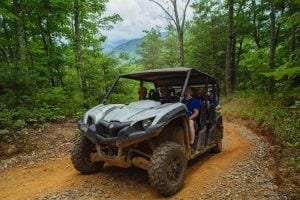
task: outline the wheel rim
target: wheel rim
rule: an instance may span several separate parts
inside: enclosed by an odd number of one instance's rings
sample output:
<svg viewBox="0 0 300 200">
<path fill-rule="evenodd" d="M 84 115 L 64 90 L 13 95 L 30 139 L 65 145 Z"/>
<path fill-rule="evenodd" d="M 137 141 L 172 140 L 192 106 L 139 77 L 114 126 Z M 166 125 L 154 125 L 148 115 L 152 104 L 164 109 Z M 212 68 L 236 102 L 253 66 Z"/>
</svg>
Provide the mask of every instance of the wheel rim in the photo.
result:
<svg viewBox="0 0 300 200">
<path fill-rule="evenodd" d="M 167 176 L 168 181 L 172 184 L 176 184 L 179 182 L 181 175 L 182 177 L 183 165 L 179 158 L 172 158 L 168 163 Z"/>
</svg>

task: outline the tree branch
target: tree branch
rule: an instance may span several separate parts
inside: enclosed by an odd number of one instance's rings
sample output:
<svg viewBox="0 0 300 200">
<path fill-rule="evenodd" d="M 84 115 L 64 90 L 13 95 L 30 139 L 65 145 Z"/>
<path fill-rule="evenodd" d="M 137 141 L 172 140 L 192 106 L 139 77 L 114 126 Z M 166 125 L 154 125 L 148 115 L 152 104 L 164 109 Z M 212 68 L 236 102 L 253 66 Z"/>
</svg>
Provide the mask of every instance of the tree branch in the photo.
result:
<svg viewBox="0 0 300 200">
<path fill-rule="evenodd" d="M 176 22 L 174 18 L 169 12 L 167 9 L 162 6 L 163 5 L 154 0 L 148 0 L 156 4 L 169 16 L 172 21 L 176 24 Z"/>
<path fill-rule="evenodd" d="M 180 23 L 178 14 L 177 5 L 177 1 L 175 0 L 170 0 L 173 5 L 174 13 L 175 14 L 176 26 L 180 27 Z"/>
<path fill-rule="evenodd" d="M 188 6 L 190 2 L 190 0 L 188 0 L 185 6 L 183 14 L 183 18 L 181 24 L 182 29 L 183 28 L 185 23 L 186 11 Z"/>
</svg>

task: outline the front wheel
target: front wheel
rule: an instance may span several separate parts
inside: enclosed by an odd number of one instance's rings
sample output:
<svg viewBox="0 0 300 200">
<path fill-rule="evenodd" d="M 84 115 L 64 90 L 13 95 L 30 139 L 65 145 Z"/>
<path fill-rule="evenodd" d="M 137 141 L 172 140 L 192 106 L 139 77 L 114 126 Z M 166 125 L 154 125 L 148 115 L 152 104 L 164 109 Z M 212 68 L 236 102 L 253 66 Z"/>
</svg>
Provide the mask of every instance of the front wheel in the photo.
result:
<svg viewBox="0 0 300 200">
<path fill-rule="evenodd" d="M 174 194 L 178 192 L 182 188 L 185 176 L 187 165 L 187 160 L 182 149 L 182 146 L 176 143 L 172 142 L 168 142 L 163 144 L 162 144 L 154 151 L 150 161 L 150 166 L 148 170 L 150 184 L 154 187 L 156 191 L 165 196 L 169 196 Z"/>
<path fill-rule="evenodd" d="M 77 170 L 83 174 L 89 174 L 94 173 L 101 170 L 103 168 L 104 162 L 100 161 L 101 162 L 91 162 L 90 158 L 90 154 L 96 152 L 95 145 L 91 143 L 89 139 L 84 136 L 81 136 L 75 143 L 73 149 L 71 153 L 71 160 L 74 167 Z"/>
</svg>

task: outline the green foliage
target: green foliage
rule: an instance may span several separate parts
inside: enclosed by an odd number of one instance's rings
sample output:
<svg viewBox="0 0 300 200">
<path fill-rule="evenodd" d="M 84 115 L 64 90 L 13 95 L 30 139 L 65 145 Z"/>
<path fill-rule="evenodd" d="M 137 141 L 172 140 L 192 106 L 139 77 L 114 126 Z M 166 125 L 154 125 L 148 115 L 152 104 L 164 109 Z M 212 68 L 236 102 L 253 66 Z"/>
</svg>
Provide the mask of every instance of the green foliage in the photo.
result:
<svg viewBox="0 0 300 200">
<path fill-rule="evenodd" d="M 179 66 L 179 56 L 178 41 L 177 34 L 175 28 L 170 24 L 167 28 L 168 33 L 165 38 L 161 36 L 160 30 L 154 28 L 149 31 L 145 31 L 147 35 L 144 38 L 137 52 L 142 58 L 137 61 L 140 63 L 147 69 L 163 68 L 167 68 Z"/>
<path fill-rule="evenodd" d="M 106 89 L 120 71 L 114 69 L 118 64 L 116 60 L 102 54 L 101 44 L 105 39 L 101 32 L 112 28 L 112 24 L 121 19 L 119 15 L 104 16 L 107 0 L 86 0 L 80 1 L 78 9 L 79 14 L 80 38 L 82 53 L 81 63 L 77 63 L 76 57 L 74 27 L 74 5 L 77 0 L 33 1 L 6 1 L 1 1 L 0 18 L 0 123 L 1 136 L 11 131 L 19 131 L 29 124 L 37 124 L 64 119 L 66 117 L 78 117 L 88 108 L 98 103 Z"/>
<path fill-rule="evenodd" d="M 291 158 L 291 162 L 295 169 L 299 171 L 300 169 L 300 157 L 298 156 L 293 157 Z"/>
<path fill-rule="evenodd" d="M 299 132 L 300 126 L 299 110 L 285 106 L 285 101 L 291 97 L 287 94 L 283 99 L 281 95 L 277 95 L 272 97 L 261 93 L 253 92 L 247 92 L 245 93 L 236 94 L 229 102 L 225 103 L 223 107 L 223 111 L 224 115 L 232 115 L 254 120 L 259 126 L 269 129 L 273 132 L 278 142 L 282 145 L 286 147 L 291 146 L 298 149 L 300 148 L 299 144 L 300 138 Z"/>
<path fill-rule="evenodd" d="M 163 46 L 161 52 L 161 63 L 162 67 L 166 67 L 166 68 L 179 66 L 179 52 L 178 45 L 179 47 L 177 35 L 175 28 L 171 25 L 170 24 L 167 28 L 168 33 L 167 34 L 166 38 L 164 38 L 163 42 Z"/>
<path fill-rule="evenodd" d="M 293 91 L 283 93 L 279 92 L 275 95 L 270 96 L 256 91 L 251 91 L 239 93 L 224 101 L 225 102 L 222 107 L 222 113 L 226 116 L 232 116 L 241 118 L 254 120 L 258 126 L 264 130 L 269 134 L 274 134 L 276 141 L 284 150 L 284 156 L 289 158 L 290 162 L 289 164 L 295 168 L 293 169 L 300 170 L 300 164 L 299 154 L 300 150 L 300 136 L 299 132 L 300 126 L 299 107 L 291 106 L 286 104 L 289 99 L 293 99 L 294 95 L 299 97 L 300 93 L 300 87 L 299 87 Z M 296 102 L 292 101 L 292 106 Z"/>
<path fill-rule="evenodd" d="M 261 73 L 267 77 L 273 77 L 277 82 L 285 77 L 287 77 L 289 79 L 295 78 L 295 77 L 300 75 L 300 66 L 297 66 L 288 68 L 286 64 L 277 68 L 274 72 L 263 73 Z"/>
<path fill-rule="evenodd" d="M 144 38 L 141 44 L 139 50 L 138 48 L 137 53 L 142 57 L 141 61 L 144 66 L 148 69 L 152 69 L 159 68 L 161 64 L 160 59 L 160 58 L 162 51 L 161 51 L 163 44 L 160 31 L 153 28 L 149 31 L 145 31 L 146 35 L 147 34 Z"/>
<path fill-rule="evenodd" d="M 9 133 L 9 130 L 7 129 L 0 129 L 0 139 Z"/>
<path fill-rule="evenodd" d="M 189 25 L 187 29 L 187 35 L 185 40 L 186 58 L 187 65 L 195 67 L 216 77 L 222 80 L 224 76 L 223 75 L 223 71 L 225 66 L 226 50 L 226 18 L 225 18 L 223 5 L 219 1 L 216 0 L 212 1 L 205 1 L 195 2 L 192 6 L 195 12 L 193 20 Z"/>
</svg>

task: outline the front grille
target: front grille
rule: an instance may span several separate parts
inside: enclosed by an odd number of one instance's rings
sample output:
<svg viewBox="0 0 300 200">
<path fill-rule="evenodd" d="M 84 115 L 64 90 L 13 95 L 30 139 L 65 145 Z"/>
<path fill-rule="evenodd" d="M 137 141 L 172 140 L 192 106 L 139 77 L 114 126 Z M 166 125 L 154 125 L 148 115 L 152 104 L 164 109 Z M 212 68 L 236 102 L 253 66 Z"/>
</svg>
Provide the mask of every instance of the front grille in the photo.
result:
<svg viewBox="0 0 300 200">
<path fill-rule="evenodd" d="M 98 134 L 102 135 L 102 136 L 107 138 L 111 137 L 115 137 L 117 136 L 119 131 L 125 127 L 131 124 L 129 123 L 113 122 L 109 122 L 101 121 L 97 124 L 96 128 L 97 127 Z"/>
</svg>

